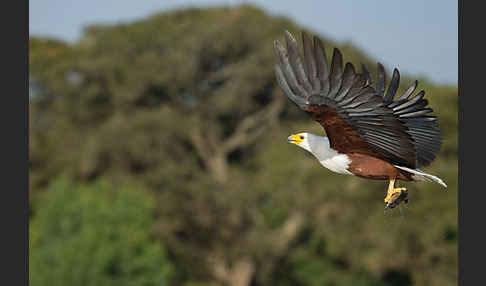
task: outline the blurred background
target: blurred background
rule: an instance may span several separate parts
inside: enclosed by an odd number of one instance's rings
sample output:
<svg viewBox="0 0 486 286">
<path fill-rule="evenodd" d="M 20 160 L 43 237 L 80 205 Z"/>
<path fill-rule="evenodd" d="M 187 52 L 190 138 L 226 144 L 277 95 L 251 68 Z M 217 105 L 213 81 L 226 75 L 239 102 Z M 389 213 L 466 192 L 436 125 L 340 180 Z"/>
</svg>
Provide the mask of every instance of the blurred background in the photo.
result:
<svg viewBox="0 0 486 286">
<path fill-rule="evenodd" d="M 29 99 L 30 207 L 29 268 L 31 285 L 179 285 L 186 286 L 307 285 L 382 285 L 457 285 L 457 1 L 226 1 L 80 1 L 32 0 L 30 4 Z M 377 60 L 385 65 L 390 78 L 393 66 L 401 69 L 401 95 L 416 78 L 439 119 L 444 141 L 437 160 L 423 171 L 439 176 L 449 185 L 446 191 L 435 183 L 403 183 L 409 190 L 409 203 L 402 217 L 397 209 L 383 213 L 386 183 L 330 173 L 305 151 L 285 142 L 288 135 L 297 131 L 324 133 L 323 128 L 285 98 L 275 82 L 273 40 L 283 40 L 284 30 L 289 30 L 300 40 L 301 29 L 322 38 L 329 56 L 333 47 L 341 48 L 345 60 L 357 66 L 362 62 L 375 74 Z"/>
</svg>

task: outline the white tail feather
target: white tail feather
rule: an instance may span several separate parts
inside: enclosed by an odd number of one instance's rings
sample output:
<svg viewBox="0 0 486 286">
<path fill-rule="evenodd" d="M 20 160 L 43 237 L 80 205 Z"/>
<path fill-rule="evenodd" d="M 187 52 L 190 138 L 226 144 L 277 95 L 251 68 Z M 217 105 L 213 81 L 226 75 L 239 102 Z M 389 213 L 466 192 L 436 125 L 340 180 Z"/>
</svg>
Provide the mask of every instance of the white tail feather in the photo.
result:
<svg viewBox="0 0 486 286">
<path fill-rule="evenodd" d="M 425 173 L 418 169 L 411 169 L 406 167 L 395 165 L 394 166 L 398 168 L 406 171 L 413 174 L 412 177 L 415 180 L 420 181 L 424 181 L 435 182 L 447 188 L 447 185 L 439 178 L 433 175 Z"/>
</svg>

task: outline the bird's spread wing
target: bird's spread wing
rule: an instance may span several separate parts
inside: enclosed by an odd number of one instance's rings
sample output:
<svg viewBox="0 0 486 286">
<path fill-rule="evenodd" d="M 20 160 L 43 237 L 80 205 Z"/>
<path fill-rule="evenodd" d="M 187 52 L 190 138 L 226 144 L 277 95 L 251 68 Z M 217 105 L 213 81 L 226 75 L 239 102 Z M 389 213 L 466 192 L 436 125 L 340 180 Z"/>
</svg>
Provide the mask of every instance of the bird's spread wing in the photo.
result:
<svg viewBox="0 0 486 286">
<path fill-rule="evenodd" d="M 323 43 L 315 36 L 313 41 L 306 34 L 302 33 L 304 57 L 302 61 L 296 40 L 290 33 L 286 32 L 286 48 L 275 40 L 275 49 L 278 56 L 278 62 L 276 66 L 276 75 L 278 83 L 286 96 L 302 109 L 313 114 L 313 118 L 323 126 L 329 138 L 331 147 L 341 153 L 361 153 L 384 159 L 394 164 L 415 168 L 418 164 L 423 165 L 428 164 L 434 159 L 440 145 L 440 136 L 434 117 L 424 115 L 432 110 L 426 107 L 427 101 L 423 99 L 423 91 L 410 99 L 417 84 L 411 86 L 408 91 L 394 102 L 393 98 L 399 85 L 399 74 L 396 68 L 386 94 L 384 93 L 386 80 L 383 66 L 379 64 L 376 88 L 371 87 L 372 80 L 364 65 L 362 74 L 356 72 L 354 66 L 347 62 L 343 69 L 343 60 L 339 49 L 334 49 L 331 65 L 329 68 Z M 433 136 L 432 140 L 427 136 Z"/>
<path fill-rule="evenodd" d="M 418 85 L 418 81 L 414 81 L 412 85 L 407 89 L 403 95 L 394 100 L 400 81 L 400 72 L 395 68 L 386 95 L 384 92 L 384 87 L 386 83 L 386 74 L 383 66 L 378 62 L 376 89 L 378 93 L 383 99 L 385 106 L 393 110 L 394 115 L 398 117 L 400 121 L 404 123 L 407 128 L 407 132 L 413 139 L 416 152 L 417 166 L 428 166 L 435 158 L 440 149 L 442 142 L 442 138 L 436 116 L 426 115 L 434 111 L 428 106 L 428 100 L 424 99 L 425 93 L 423 90 L 412 96 Z M 369 73 L 362 63 L 363 72 L 369 84 L 373 84 Z"/>
</svg>

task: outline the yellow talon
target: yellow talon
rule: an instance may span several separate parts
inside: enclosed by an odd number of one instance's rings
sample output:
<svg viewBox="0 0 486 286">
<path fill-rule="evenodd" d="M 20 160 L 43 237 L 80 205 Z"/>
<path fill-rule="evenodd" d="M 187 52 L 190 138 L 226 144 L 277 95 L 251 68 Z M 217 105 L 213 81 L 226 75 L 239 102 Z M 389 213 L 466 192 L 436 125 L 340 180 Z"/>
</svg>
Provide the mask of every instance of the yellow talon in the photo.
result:
<svg viewBox="0 0 486 286">
<path fill-rule="evenodd" d="M 390 181 L 386 197 L 385 197 L 384 201 L 386 204 L 386 208 L 393 208 L 399 204 L 400 202 L 404 202 L 405 204 L 408 200 L 407 199 L 408 193 L 406 188 L 404 187 L 400 187 L 396 188 L 394 187 L 395 181 L 395 179 L 390 179 Z"/>
<path fill-rule="evenodd" d="M 385 196 L 384 202 L 387 203 L 398 197 L 402 194 L 402 191 L 406 191 L 407 189 L 404 187 L 400 187 L 398 188 L 394 188 L 390 193 L 389 191 L 386 197 Z"/>
</svg>

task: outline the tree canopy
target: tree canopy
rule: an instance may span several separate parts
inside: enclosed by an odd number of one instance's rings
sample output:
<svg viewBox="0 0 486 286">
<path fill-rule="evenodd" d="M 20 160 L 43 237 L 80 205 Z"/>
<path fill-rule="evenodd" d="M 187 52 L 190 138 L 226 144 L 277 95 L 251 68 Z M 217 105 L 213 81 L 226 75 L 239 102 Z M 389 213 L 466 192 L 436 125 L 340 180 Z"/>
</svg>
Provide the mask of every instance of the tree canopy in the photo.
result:
<svg viewBox="0 0 486 286">
<path fill-rule="evenodd" d="M 47 190 L 55 187 L 55 178 L 62 174 L 74 186 L 91 184 L 102 177 L 114 184 L 109 193 L 128 183 L 144 186 L 154 199 L 155 212 L 150 232 L 166 250 L 174 272 L 167 281 L 171 285 L 455 285 L 457 276 L 457 87 L 434 84 L 424 79 L 418 79 L 438 117 L 444 136 L 444 145 L 439 157 L 427 170 L 445 180 L 449 187 L 445 192 L 433 184 L 420 183 L 408 185 L 410 202 L 403 219 L 395 212 L 383 215 L 384 183 L 330 173 L 303 151 L 286 143 L 286 137 L 298 129 L 322 135 L 322 128 L 284 98 L 275 80 L 273 40 L 282 39 L 285 29 L 298 36 L 302 28 L 287 18 L 272 16 L 253 6 L 243 5 L 230 8 L 188 8 L 159 13 L 138 21 L 113 25 L 96 25 L 87 27 L 81 40 L 71 45 L 55 39 L 30 37 L 30 76 L 37 93 L 30 101 L 30 200 L 37 207 L 32 210 L 31 221 L 35 223 L 60 211 Z M 330 55 L 333 47 L 340 48 L 346 60 L 358 66 L 362 61 L 374 76 L 376 61 L 349 43 L 341 44 L 321 36 Z M 414 75 L 403 75 L 400 93 L 406 90 Z M 113 212 L 106 224 L 116 226 L 117 217 L 124 214 Z M 47 252 L 38 252 L 37 260 L 48 259 Z M 39 231 L 39 239 L 48 239 L 50 234 Z M 118 210 L 116 204 L 108 203 L 103 208 Z M 68 187 L 64 192 L 76 192 L 77 187 Z M 147 247 L 155 247 L 146 239 Z"/>
<path fill-rule="evenodd" d="M 30 285 L 168 285 L 169 279 L 173 272 L 173 267 L 167 260 L 164 248 L 150 235 L 150 229 L 153 223 L 154 204 L 148 195 L 144 195 L 144 191 L 139 188 L 127 187 L 115 190 L 108 182 L 100 180 L 89 184 L 73 185 L 64 178 L 57 178 L 45 194 L 46 197 L 30 227 Z"/>
</svg>

